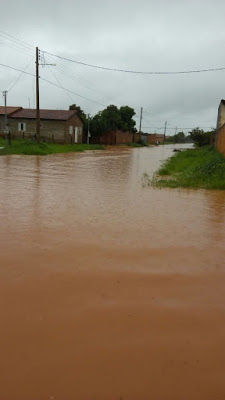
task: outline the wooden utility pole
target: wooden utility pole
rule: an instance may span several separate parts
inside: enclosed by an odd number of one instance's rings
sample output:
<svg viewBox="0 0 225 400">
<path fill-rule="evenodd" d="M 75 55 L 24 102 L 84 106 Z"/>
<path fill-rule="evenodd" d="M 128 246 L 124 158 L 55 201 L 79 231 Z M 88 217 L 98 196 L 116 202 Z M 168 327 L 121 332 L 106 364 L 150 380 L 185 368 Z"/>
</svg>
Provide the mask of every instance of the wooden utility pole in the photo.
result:
<svg viewBox="0 0 225 400">
<path fill-rule="evenodd" d="M 90 136 L 89 127 L 89 114 L 87 115 L 88 119 L 88 126 L 87 139 L 87 144 L 89 144 L 89 134 Z"/>
<path fill-rule="evenodd" d="M 39 50 L 37 46 L 36 48 L 36 141 L 39 142 L 40 142 L 40 117 L 39 100 Z"/>
<path fill-rule="evenodd" d="M 140 115 L 140 119 L 139 132 L 141 134 L 142 121 L 143 107 L 141 107 Z"/>
<path fill-rule="evenodd" d="M 3 91 L 4 100 L 5 110 L 4 126 L 4 130 L 6 135 L 8 144 L 11 145 L 11 136 L 10 131 L 8 127 L 7 112 L 7 91 Z"/>
<path fill-rule="evenodd" d="M 163 145 L 165 143 L 166 131 L 167 125 L 167 121 L 165 123 L 164 132 L 163 141 Z"/>
<path fill-rule="evenodd" d="M 174 142 L 175 144 L 176 142 L 176 138 L 177 130 L 177 126 L 175 129 Z"/>
</svg>

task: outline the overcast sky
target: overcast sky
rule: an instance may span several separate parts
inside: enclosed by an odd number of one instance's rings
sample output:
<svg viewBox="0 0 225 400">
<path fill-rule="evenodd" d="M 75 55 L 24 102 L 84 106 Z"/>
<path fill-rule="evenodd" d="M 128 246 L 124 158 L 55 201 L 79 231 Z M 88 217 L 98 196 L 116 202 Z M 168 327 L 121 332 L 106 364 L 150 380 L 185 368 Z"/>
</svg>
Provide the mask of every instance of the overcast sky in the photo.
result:
<svg viewBox="0 0 225 400">
<path fill-rule="evenodd" d="M 214 127 L 216 123 L 218 105 L 221 99 L 225 97 L 225 71 L 175 75 L 146 75 L 107 71 L 81 65 L 50 56 L 47 52 L 80 62 L 113 68 L 140 71 L 183 71 L 225 67 L 224 45 L 225 39 L 225 0 L 141 0 L 137 1 L 129 0 L 112 1 L 102 0 L 53 0 L 19 0 L 14 0 L 10 7 L 8 2 L 1 5 L 1 12 L 0 41 L 0 63 L 35 74 L 35 46 L 41 49 L 41 63 L 56 63 L 56 66 L 40 67 L 40 77 L 46 79 L 75 93 L 67 93 L 62 89 L 40 79 L 40 108 L 67 109 L 71 103 L 77 103 L 86 113 L 95 114 L 109 104 L 128 105 L 135 108 L 137 122 L 140 115 L 140 107 L 143 106 L 143 131 L 151 133 L 162 132 L 165 121 L 169 122 L 167 134 L 174 134 L 175 126 L 187 133 L 189 129 L 198 126 L 207 128 Z M 21 72 L 0 66 L 0 91 L 8 90 L 8 105 L 35 108 L 35 77 L 23 74 L 17 82 Z M 1 106 L 4 101 L 1 95 Z"/>
</svg>

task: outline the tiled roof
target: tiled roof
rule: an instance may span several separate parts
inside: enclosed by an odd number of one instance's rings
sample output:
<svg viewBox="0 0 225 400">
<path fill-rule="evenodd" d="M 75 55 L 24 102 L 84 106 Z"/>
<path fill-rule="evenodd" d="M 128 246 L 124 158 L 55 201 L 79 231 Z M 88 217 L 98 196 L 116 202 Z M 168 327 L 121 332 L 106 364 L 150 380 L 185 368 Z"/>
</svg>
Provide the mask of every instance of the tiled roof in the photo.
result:
<svg viewBox="0 0 225 400">
<path fill-rule="evenodd" d="M 8 116 L 13 113 L 21 109 L 23 107 L 17 107 L 7 106 L 7 114 Z M 0 106 L 0 115 L 5 115 L 5 108 L 4 106 Z"/>
<path fill-rule="evenodd" d="M 45 120 L 61 120 L 65 121 L 69 119 L 78 112 L 76 111 L 78 110 L 40 110 L 40 119 Z M 12 116 L 13 118 L 26 119 L 36 119 L 36 109 L 24 109 L 22 108 Z"/>
</svg>

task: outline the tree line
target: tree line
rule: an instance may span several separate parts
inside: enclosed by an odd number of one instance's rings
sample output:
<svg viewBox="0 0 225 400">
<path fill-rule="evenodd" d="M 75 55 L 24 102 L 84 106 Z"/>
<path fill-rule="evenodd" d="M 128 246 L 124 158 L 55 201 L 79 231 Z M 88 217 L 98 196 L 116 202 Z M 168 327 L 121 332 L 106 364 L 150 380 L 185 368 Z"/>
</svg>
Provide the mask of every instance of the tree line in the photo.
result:
<svg viewBox="0 0 225 400">
<path fill-rule="evenodd" d="M 166 142 L 171 143 L 193 143 L 197 146 L 200 147 L 213 144 L 215 132 L 215 129 L 206 132 L 198 127 L 197 127 L 193 129 L 186 135 L 185 136 L 184 132 L 179 132 L 173 136 L 167 137 Z"/>
<path fill-rule="evenodd" d="M 119 108 L 114 105 L 108 105 L 104 110 L 99 112 L 94 116 L 89 118 L 89 130 L 92 136 L 101 135 L 109 131 L 120 130 L 124 131 L 137 132 L 136 127 L 135 129 L 136 122 L 133 118 L 135 114 L 134 109 L 126 105 Z M 84 134 L 87 135 L 88 129 L 88 120 L 87 116 L 80 107 L 73 103 L 69 108 L 71 110 L 77 110 L 78 114 L 83 121 L 84 125 Z"/>
<path fill-rule="evenodd" d="M 136 125 L 136 121 L 132 118 L 136 115 L 134 109 L 126 105 L 119 108 L 115 105 L 111 105 L 107 106 L 104 110 L 100 111 L 94 116 L 89 118 L 89 122 L 87 116 L 81 108 L 75 104 L 71 104 L 69 108 L 71 110 L 77 110 L 79 117 L 83 120 L 84 126 L 84 135 L 87 136 L 88 130 L 88 121 L 89 123 L 89 131 L 91 134 L 91 136 L 101 136 L 107 132 L 116 130 L 129 131 L 133 133 L 137 132 Z M 198 127 L 196 127 L 189 132 L 186 136 L 183 132 L 179 132 L 172 136 L 168 136 L 166 139 L 166 143 L 193 143 L 199 147 L 212 144 L 215 133 L 215 128 L 210 131 L 206 132 Z"/>
</svg>

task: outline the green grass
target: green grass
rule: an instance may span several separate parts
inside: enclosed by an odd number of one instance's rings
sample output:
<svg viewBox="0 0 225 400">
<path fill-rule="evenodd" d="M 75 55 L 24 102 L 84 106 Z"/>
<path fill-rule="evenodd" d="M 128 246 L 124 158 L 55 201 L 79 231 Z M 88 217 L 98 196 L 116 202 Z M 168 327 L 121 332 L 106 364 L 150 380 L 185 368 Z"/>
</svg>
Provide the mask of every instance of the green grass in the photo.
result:
<svg viewBox="0 0 225 400">
<path fill-rule="evenodd" d="M 191 188 L 216 189 L 221 190 L 225 190 L 225 157 L 219 153 L 214 148 L 207 146 L 205 147 L 187 150 L 177 153 L 164 164 L 151 181 L 152 186 L 176 188 L 178 187 Z"/>
<path fill-rule="evenodd" d="M 73 144 L 59 145 L 61 144 L 46 143 L 42 142 L 38 143 L 32 140 L 16 140 L 12 141 L 12 145 L 9 147 L 4 139 L 0 138 L 0 147 L 4 147 L 4 149 L 0 149 L 0 155 L 18 154 L 31 155 L 44 155 L 61 153 L 74 152 L 81 152 L 87 150 L 101 150 L 105 147 L 101 145 Z"/>
</svg>

